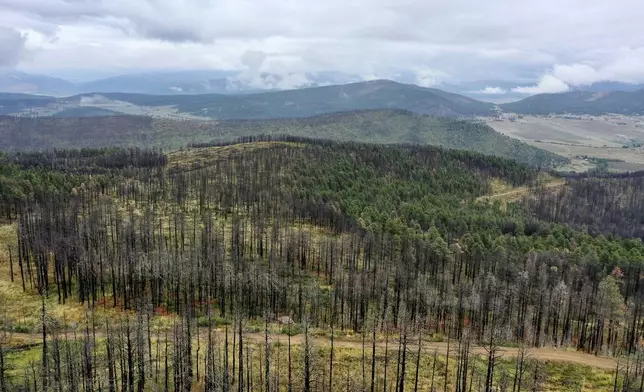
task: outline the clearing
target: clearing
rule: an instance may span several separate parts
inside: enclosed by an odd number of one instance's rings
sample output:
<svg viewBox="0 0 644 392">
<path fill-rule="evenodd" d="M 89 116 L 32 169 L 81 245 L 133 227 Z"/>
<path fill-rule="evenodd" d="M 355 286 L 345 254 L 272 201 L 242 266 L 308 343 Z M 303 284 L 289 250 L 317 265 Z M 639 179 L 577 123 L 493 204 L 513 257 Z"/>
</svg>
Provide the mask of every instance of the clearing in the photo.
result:
<svg viewBox="0 0 644 392">
<path fill-rule="evenodd" d="M 616 171 L 630 171 L 644 169 L 644 151 L 641 146 L 644 140 L 644 118 L 640 116 L 609 115 L 601 116 L 522 116 L 507 114 L 500 119 L 482 118 L 487 124 L 500 133 L 520 140 L 529 144 L 566 157 L 572 160 L 571 164 L 561 168 L 565 170 L 582 171 L 595 167 L 596 163 L 586 157 L 599 158 L 608 160 L 608 169 Z"/>
</svg>

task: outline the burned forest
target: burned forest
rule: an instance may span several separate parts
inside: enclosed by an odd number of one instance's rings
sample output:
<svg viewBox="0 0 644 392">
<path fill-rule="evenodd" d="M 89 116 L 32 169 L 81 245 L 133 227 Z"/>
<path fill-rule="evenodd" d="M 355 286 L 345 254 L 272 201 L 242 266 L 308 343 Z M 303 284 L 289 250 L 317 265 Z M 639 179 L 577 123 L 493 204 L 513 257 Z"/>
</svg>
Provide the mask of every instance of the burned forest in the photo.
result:
<svg viewBox="0 0 644 392">
<path fill-rule="evenodd" d="M 501 158 L 471 152 L 412 145 L 380 145 L 289 137 L 248 137 L 232 143 L 199 144 L 175 151 L 110 148 L 0 154 L 0 247 L 0 391 L 267 391 L 497 391 L 590 390 L 639 391 L 644 383 L 644 249 L 641 224 L 642 180 L 638 175 L 562 179 L 556 173 Z M 557 362 L 553 351 L 579 359 L 579 368 Z M 525 191 L 517 200 L 484 197 L 517 189 Z M 584 368 L 584 359 L 599 361 L 600 373 Z M 22 298 L 10 307 L 10 298 Z"/>
</svg>

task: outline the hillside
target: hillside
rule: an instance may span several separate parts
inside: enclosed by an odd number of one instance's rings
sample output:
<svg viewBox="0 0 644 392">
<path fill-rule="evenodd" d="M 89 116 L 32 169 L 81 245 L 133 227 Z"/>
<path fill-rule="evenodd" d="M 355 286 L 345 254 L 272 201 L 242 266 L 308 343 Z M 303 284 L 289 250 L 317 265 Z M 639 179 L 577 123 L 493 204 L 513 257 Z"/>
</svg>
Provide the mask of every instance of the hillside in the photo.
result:
<svg viewBox="0 0 644 392">
<path fill-rule="evenodd" d="M 445 116 L 460 116 L 485 115 L 490 113 L 492 105 L 454 94 L 435 89 L 430 89 L 383 80 L 350 84 L 232 96 L 224 95 L 155 96 L 120 94 L 101 94 L 107 98 L 145 106 L 176 106 L 180 112 L 220 119 L 257 119 L 303 117 L 334 112 L 370 109 L 403 109 L 418 113 Z"/>
<path fill-rule="evenodd" d="M 404 111 L 380 110 L 337 114 L 295 119 L 261 120 L 234 120 L 210 122 L 162 119 L 146 117 L 122 116 L 79 118 L 41 118 L 33 119 L 8 117 L 0 118 L 0 150 L 11 150 L 121 146 L 176 148 L 196 143 L 229 141 L 243 136 L 283 134 L 340 140 L 381 143 L 414 143 L 435 145 L 457 149 L 463 149 L 501 156 L 537 166 L 549 167 L 566 163 L 564 158 L 499 134 L 484 124 L 446 118 L 419 115 Z"/>
<path fill-rule="evenodd" d="M 25 106 L 24 100 L 20 99 L 21 105 L 11 104 L 2 113 L 35 116 L 50 116 L 59 111 L 81 107 L 91 107 L 116 111 L 126 114 L 148 113 L 152 107 L 158 109 L 151 114 L 162 117 L 169 114 L 216 119 L 251 119 L 296 118 L 345 111 L 372 109 L 399 109 L 425 114 L 454 117 L 485 115 L 491 114 L 494 105 L 436 89 L 425 88 L 383 80 L 376 81 L 292 90 L 236 95 L 209 94 L 205 95 L 155 95 L 120 93 L 88 93 L 65 98 L 52 99 L 48 102 L 34 101 L 33 107 Z M 44 109 L 43 103 L 51 103 Z"/>
<path fill-rule="evenodd" d="M 12 93 L 0 93 L 0 115 L 16 114 L 24 110 L 31 110 L 45 107 L 56 102 L 56 98 L 53 97 Z"/>
<path fill-rule="evenodd" d="M 644 171 L 628 173 L 603 173 L 572 175 L 567 178 L 565 185 L 555 190 L 546 188 L 540 189 L 536 195 L 529 195 L 521 202 L 529 209 L 542 219 L 562 223 L 567 223 L 592 235 L 616 235 L 644 239 Z"/>
<path fill-rule="evenodd" d="M 508 103 L 499 105 L 504 111 L 513 112 L 523 114 L 546 115 L 552 113 L 563 113 L 597 115 L 609 113 L 615 113 L 635 115 L 644 114 L 644 88 L 636 91 L 589 92 L 587 91 L 573 91 L 564 93 L 552 94 L 541 94 L 529 97 L 517 102 Z"/>
<path fill-rule="evenodd" d="M 539 220 L 518 204 L 476 201 L 503 187 L 531 187 L 545 174 L 533 168 L 500 158 L 427 146 L 392 146 L 289 137 L 271 141 L 247 138 L 244 142 L 184 149 L 167 154 L 141 149 L 74 150 L 0 155 L 0 214 L 14 225 L 0 225 L 0 299 L 4 311 L 0 323 L 0 378 L 11 391 L 72 390 L 78 383 L 98 392 L 108 385 L 136 386 L 135 390 L 202 391 L 259 390 L 283 391 L 380 390 L 444 390 L 469 390 L 484 382 L 493 391 L 513 384 L 525 391 L 603 391 L 641 383 L 644 369 L 634 364 L 643 323 L 643 295 L 638 285 L 644 244 L 615 236 L 595 237 L 561 224 Z"/>
<path fill-rule="evenodd" d="M 53 114 L 53 117 L 63 118 L 86 117 L 98 117 L 115 116 L 119 116 L 123 114 L 117 112 L 106 109 L 91 107 L 75 107 L 73 108 L 65 109 Z"/>
<path fill-rule="evenodd" d="M 65 80 L 53 77 L 42 75 L 27 74 L 22 72 L 12 71 L 4 71 L 0 68 L 0 92 L 11 93 L 34 94 L 43 94 L 61 96 L 72 94 L 78 91 L 73 83 Z"/>
</svg>

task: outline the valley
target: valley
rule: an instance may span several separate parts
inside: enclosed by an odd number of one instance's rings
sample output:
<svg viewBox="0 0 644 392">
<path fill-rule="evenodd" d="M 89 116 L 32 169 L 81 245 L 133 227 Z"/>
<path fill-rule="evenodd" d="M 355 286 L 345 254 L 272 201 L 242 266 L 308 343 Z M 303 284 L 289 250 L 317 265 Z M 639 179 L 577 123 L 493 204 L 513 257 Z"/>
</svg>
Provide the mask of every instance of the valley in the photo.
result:
<svg viewBox="0 0 644 392">
<path fill-rule="evenodd" d="M 644 169 L 644 117 L 609 114 L 601 116 L 593 116 L 551 115 L 547 116 L 519 115 L 512 113 L 505 113 L 500 117 L 480 119 L 498 132 L 512 137 L 534 146 L 568 158 L 572 162 L 559 168 L 563 170 L 581 172 L 598 167 L 613 171 L 634 171 Z"/>
</svg>

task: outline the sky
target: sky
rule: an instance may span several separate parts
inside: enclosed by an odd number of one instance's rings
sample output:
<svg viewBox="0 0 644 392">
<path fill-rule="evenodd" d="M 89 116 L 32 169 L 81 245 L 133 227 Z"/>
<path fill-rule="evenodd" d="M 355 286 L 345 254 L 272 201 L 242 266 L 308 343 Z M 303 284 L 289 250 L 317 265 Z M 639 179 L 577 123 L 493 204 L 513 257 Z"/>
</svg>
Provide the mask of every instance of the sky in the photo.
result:
<svg viewBox="0 0 644 392">
<path fill-rule="evenodd" d="M 150 70 L 211 69 L 237 71 L 244 73 L 271 72 L 298 79 L 304 72 L 336 71 L 359 75 L 363 79 L 394 78 L 402 73 L 411 75 L 414 83 L 424 86 L 437 86 L 477 80 L 517 81 L 517 87 L 499 87 L 493 83 L 477 92 L 490 96 L 512 92 L 524 94 L 565 91 L 576 86 L 607 80 L 634 83 L 644 83 L 644 36 L 640 27 L 644 16 L 644 1 L 640 0 L 484 0 L 135 0 L 0 0 L 0 67 L 34 73 L 73 74 L 75 70 L 97 75 Z"/>
</svg>

